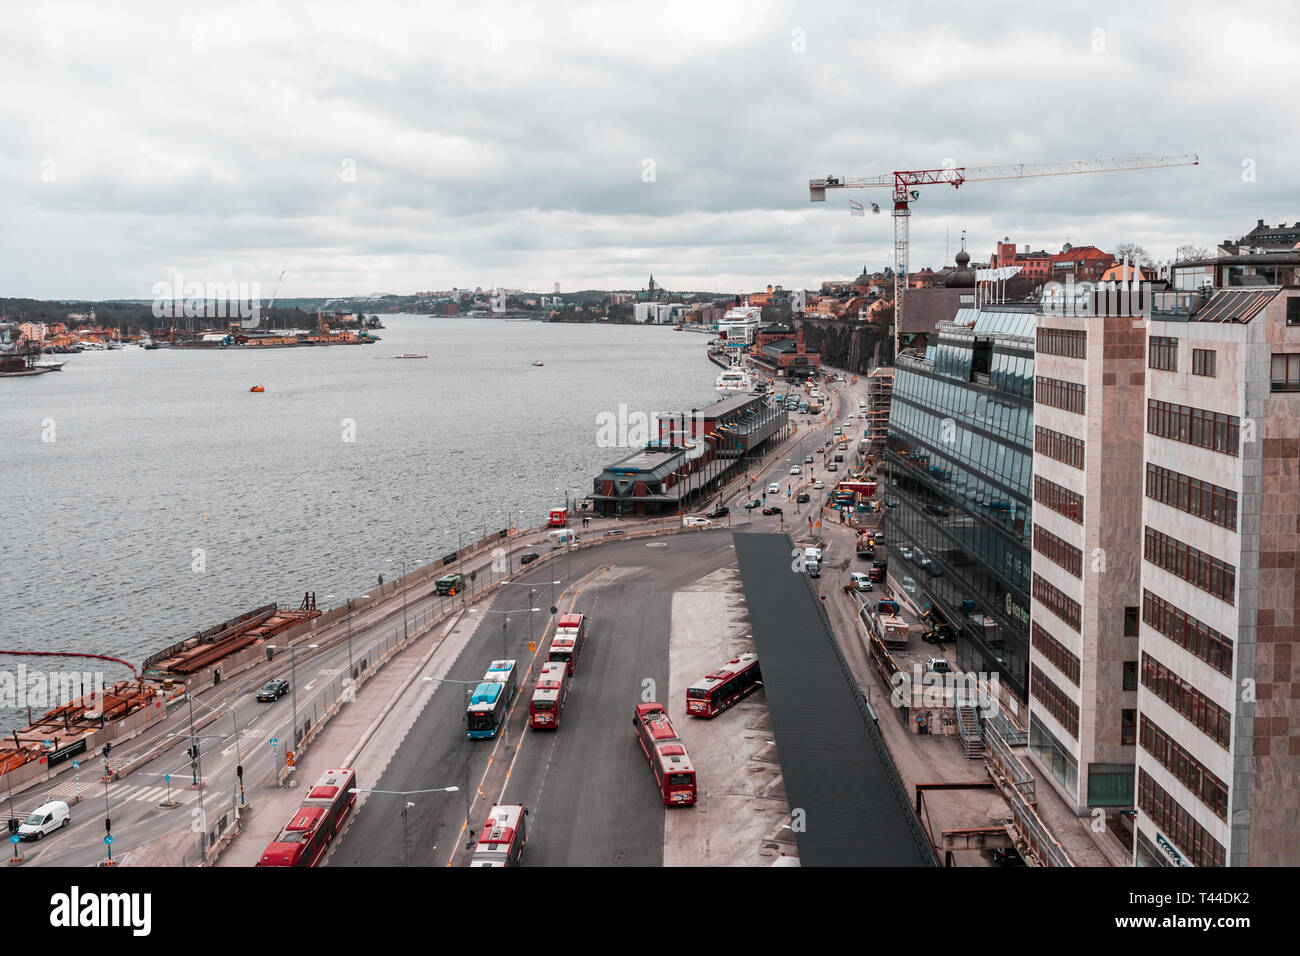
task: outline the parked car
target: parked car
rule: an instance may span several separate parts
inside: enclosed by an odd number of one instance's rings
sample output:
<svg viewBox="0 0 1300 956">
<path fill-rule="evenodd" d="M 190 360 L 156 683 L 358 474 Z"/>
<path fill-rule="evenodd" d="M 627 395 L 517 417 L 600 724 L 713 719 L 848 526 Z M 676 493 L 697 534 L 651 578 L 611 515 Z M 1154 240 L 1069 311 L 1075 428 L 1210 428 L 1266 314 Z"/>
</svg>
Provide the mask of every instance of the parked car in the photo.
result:
<svg viewBox="0 0 1300 956">
<path fill-rule="evenodd" d="M 850 575 L 850 588 L 862 591 L 871 591 L 874 587 L 870 579 L 869 575 L 863 572 L 852 572 Z"/>
<path fill-rule="evenodd" d="M 528 552 L 520 556 L 520 564 L 525 565 L 539 559 L 540 555 L 536 552 Z"/>
<path fill-rule="evenodd" d="M 1024 861 L 1018 852 L 1014 847 L 991 848 L 985 851 L 993 863 L 1002 866 L 1025 866 Z"/>
<path fill-rule="evenodd" d="M 747 510 L 752 510 L 760 507 L 762 503 L 760 499 L 754 499 L 745 503 L 743 507 Z"/>
<path fill-rule="evenodd" d="M 810 495 L 806 492 L 800 492 L 796 497 L 796 503 L 805 503 L 810 501 Z"/>
<path fill-rule="evenodd" d="M 728 516 L 729 514 L 729 507 L 725 505 L 719 505 L 711 511 L 706 513 L 706 517 L 712 519 L 716 519 Z"/>
<path fill-rule="evenodd" d="M 626 532 L 622 529 L 612 529 L 605 532 L 605 536 L 615 536 L 622 535 Z"/>
<path fill-rule="evenodd" d="M 926 663 L 926 670 L 931 673 L 946 674 L 954 672 L 952 668 L 945 658 L 929 658 Z"/>
<path fill-rule="evenodd" d="M 905 560 L 910 561 L 914 560 L 914 551 L 909 547 L 903 546 L 898 549 L 899 556 Z"/>
<path fill-rule="evenodd" d="M 813 486 L 814 490 L 822 490 L 825 488 L 825 484 L 821 479 L 814 481 Z"/>
<path fill-rule="evenodd" d="M 813 560 L 805 560 L 805 570 L 810 577 L 819 578 L 820 576 L 820 562 Z"/>
<path fill-rule="evenodd" d="M 46 834 L 68 826 L 70 822 L 70 812 L 67 804 L 61 801 L 50 801 L 33 810 L 20 825 L 17 834 L 20 840 L 41 840 Z"/>
<path fill-rule="evenodd" d="M 767 507 L 762 510 L 762 514 L 766 516 L 783 514 L 782 509 L 778 506 L 773 505 Z"/>
<path fill-rule="evenodd" d="M 827 470 L 831 472 L 835 472 L 839 469 L 835 462 L 831 462 L 826 466 Z"/>
<path fill-rule="evenodd" d="M 273 679 L 262 686 L 257 693 L 256 699 L 260 702 L 272 702 L 277 700 L 290 690 L 289 680 L 283 679 Z"/>
</svg>

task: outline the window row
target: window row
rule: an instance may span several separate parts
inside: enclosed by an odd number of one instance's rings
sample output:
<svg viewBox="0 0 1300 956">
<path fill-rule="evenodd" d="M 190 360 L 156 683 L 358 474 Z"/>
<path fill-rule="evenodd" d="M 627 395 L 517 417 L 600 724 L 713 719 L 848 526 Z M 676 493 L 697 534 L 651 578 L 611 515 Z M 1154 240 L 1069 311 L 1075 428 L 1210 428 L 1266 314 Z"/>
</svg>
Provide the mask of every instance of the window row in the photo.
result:
<svg viewBox="0 0 1300 956">
<path fill-rule="evenodd" d="M 1226 820 L 1228 804 L 1228 786 L 1153 722 L 1144 713 L 1141 717 L 1140 745 L 1220 818 Z"/>
<path fill-rule="evenodd" d="M 1233 642 L 1220 632 L 1149 591 L 1143 590 L 1143 620 L 1156 631 L 1178 644 L 1225 675 L 1232 677 Z"/>
<path fill-rule="evenodd" d="M 1148 497 L 1231 530 L 1237 530 L 1238 496 L 1235 491 L 1152 464 L 1148 462 L 1146 476 L 1146 493 Z"/>
<path fill-rule="evenodd" d="M 1049 328 L 1038 328 L 1036 352 L 1081 359 L 1086 357 L 1086 331 Z"/>
<path fill-rule="evenodd" d="M 1078 687 L 1080 678 L 1080 660 L 1063 644 L 1043 628 L 1036 620 L 1031 623 L 1031 634 L 1032 646 Z"/>
<path fill-rule="evenodd" d="M 1039 403 L 1080 414 L 1085 414 L 1086 394 L 1085 385 L 1039 376 L 1036 379 L 1035 400 Z"/>
<path fill-rule="evenodd" d="M 1080 524 L 1083 520 L 1083 497 L 1068 489 L 1040 476 L 1035 475 L 1034 480 L 1034 500 L 1042 504 Z"/>
<path fill-rule="evenodd" d="M 1239 441 L 1240 421 L 1238 417 L 1162 401 L 1148 400 L 1147 433 L 1235 456 L 1239 455 Z"/>
<path fill-rule="evenodd" d="M 1155 369 L 1177 371 L 1177 350 L 1178 340 L 1172 337 L 1152 336 L 1149 340 L 1149 367 Z"/>
<path fill-rule="evenodd" d="M 1077 577 L 1082 578 L 1082 550 L 1035 524 L 1033 532 L 1033 546 L 1036 551 Z"/>
<path fill-rule="evenodd" d="M 1188 855 L 1192 864 L 1202 867 L 1223 867 L 1227 858 L 1223 847 L 1169 794 L 1151 779 L 1145 771 L 1138 771 L 1138 804 L 1140 809 L 1151 818 L 1158 828 L 1173 839 Z"/>
<path fill-rule="evenodd" d="M 1042 703 L 1047 711 L 1075 740 L 1079 740 L 1079 708 L 1072 698 L 1057 686 L 1038 669 L 1031 666 L 1030 692 L 1032 696 Z"/>
<path fill-rule="evenodd" d="M 1035 426 L 1035 451 L 1046 456 L 1080 470 L 1084 469 L 1084 442 L 1080 439 L 1069 436 L 1041 426 Z"/>
<path fill-rule="evenodd" d="M 1032 596 L 1076 632 L 1080 631 L 1081 623 L 1081 608 L 1078 603 L 1035 573 L 1032 577 Z"/>
<path fill-rule="evenodd" d="M 1235 604 L 1235 567 L 1179 540 L 1149 527 L 1145 528 L 1144 559 L 1230 604 Z"/>
<path fill-rule="evenodd" d="M 1142 684 L 1217 743 L 1225 748 L 1229 747 L 1231 724 L 1230 715 L 1226 710 L 1215 703 L 1176 673 L 1158 662 L 1147 653 L 1142 653 Z"/>
</svg>

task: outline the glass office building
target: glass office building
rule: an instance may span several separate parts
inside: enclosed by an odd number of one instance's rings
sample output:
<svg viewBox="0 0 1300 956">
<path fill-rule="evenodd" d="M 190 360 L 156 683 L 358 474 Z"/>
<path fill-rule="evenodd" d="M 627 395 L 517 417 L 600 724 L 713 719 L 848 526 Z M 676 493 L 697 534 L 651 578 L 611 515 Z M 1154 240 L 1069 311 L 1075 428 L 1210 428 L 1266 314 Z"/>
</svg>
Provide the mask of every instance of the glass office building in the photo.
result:
<svg viewBox="0 0 1300 956">
<path fill-rule="evenodd" d="M 1035 305 L 997 305 L 982 309 L 960 308 L 953 322 L 939 325 L 937 342 L 922 356 L 906 353 L 897 358 L 885 461 L 887 522 L 895 543 L 890 571 L 897 583 L 910 576 L 916 583 L 915 602 L 949 624 L 956 636 L 955 664 L 960 670 L 998 672 L 1003 683 L 1025 702 L 1028 688 L 1033 434 Z M 914 549 L 910 563 L 899 555 L 902 546 Z"/>
</svg>

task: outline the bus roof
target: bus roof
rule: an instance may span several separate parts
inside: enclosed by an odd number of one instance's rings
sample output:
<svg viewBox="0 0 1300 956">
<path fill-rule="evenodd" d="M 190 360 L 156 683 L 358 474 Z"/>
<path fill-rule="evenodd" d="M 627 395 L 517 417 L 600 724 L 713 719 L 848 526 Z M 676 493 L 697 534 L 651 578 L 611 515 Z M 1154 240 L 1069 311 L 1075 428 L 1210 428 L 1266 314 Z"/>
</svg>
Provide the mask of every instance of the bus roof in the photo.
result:
<svg viewBox="0 0 1300 956">
<path fill-rule="evenodd" d="M 686 749 L 679 743 L 659 745 L 656 749 L 661 767 L 667 772 L 695 772 Z"/>
<path fill-rule="evenodd" d="M 548 661 L 543 664 L 539 675 L 539 679 L 546 679 L 561 680 L 567 673 L 567 666 L 562 662 L 554 662 Z"/>
<path fill-rule="evenodd" d="M 292 839 L 288 840 L 284 839 L 288 834 L 311 830 L 316 827 L 327 811 L 321 807 L 300 807 L 281 833 L 280 837 L 277 837 L 277 842 L 297 842 Z"/>
<path fill-rule="evenodd" d="M 477 686 L 471 698 L 471 707 L 477 706 L 494 705 L 502 690 L 502 683 L 495 681 L 481 683 Z"/>
<path fill-rule="evenodd" d="M 560 616 L 557 621 L 557 630 L 562 629 L 575 629 L 581 626 L 585 615 L 578 613 L 568 613 Z"/>
<path fill-rule="evenodd" d="M 552 640 L 552 649 L 560 648 L 573 649 L 577 639 L 566 632 L 558 632 Z"/>
<path fill-rule="evenodd" d="M 521 805 L 499 805 L 493 807 L 483 826 L 478 842 L 480 849 L 503 843 L 508 844 L 513 841 L 525 808 Z"/>
<path fill-rule="evenodd" d="M 510 660 L 494 660 L 490 665 L 485 676 L 492 679 L 496 674 L 500 674 L 504 675 L 514 669 L 516 661 L 512 659 Z"/>
<path fill-rule="evenodd" d="M 677 736 L 666 711 L 659 704 L 647 705 L 638 705 L 637 711 L 652 739 L 656 741 L 663 741 L 676 740 Z M 648 707 L 653 707 L 658 709 L 642 710 Z"/>
<path fill-rule="evenodd" d="M 747 653 L 731 660 L 692 685 L 688 689 L 696 689 L 711 690 L 718 684 L 729 679 L 739 672 L 757 662 L 757 654 Z"/>
<path fill-rule="evenodd" d="M 331 769 L 324 772 L 308 792 L 306 799 L 313 800 L 327 800 L 332 801 L 337 795 L 340 789 L 346 788 L 355 781 L 355 771 L 351 769 Z"/>
</svg>

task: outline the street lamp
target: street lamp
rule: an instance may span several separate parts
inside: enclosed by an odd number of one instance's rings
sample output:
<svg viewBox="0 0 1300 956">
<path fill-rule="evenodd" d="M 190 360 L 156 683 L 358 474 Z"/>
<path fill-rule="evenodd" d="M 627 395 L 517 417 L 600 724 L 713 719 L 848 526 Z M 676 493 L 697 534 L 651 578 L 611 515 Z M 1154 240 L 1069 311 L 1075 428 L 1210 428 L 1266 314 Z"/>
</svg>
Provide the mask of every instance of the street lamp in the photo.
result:
<svg viewBox="0 0 1300 956">
<path fill-rule="evenodd" d="M 277 649 L 287 649 L 291 654 L 291 678 L 293 730 L 291 736 L 295 750 L 299 747 L 299 728 L 297 722 L 297 712 L 296 693 L 297 689 L 296 672 L 296 648 L 293 644 L 279 647 L 275 645 L 266 645 L 267 651 L 273 651 Z M 303 650 L 319 648 L 318 644 L 304 645 Z"/>
<path fill-rule="evenodd" d="M 407 817 L 409 808 L 416 804 L 405 799 L 411 795 L 444 792 L 458 792 L 459 788 L 455 786 L 448 787 L 406 791 L 396 791 L 355 788 L 356 793 L 366 793 L 392 795 L 403 797 L 403 803 L 401 812 L 403 844 L 403 866 L 409 866 L 409 850 Z"/>
</svg>

